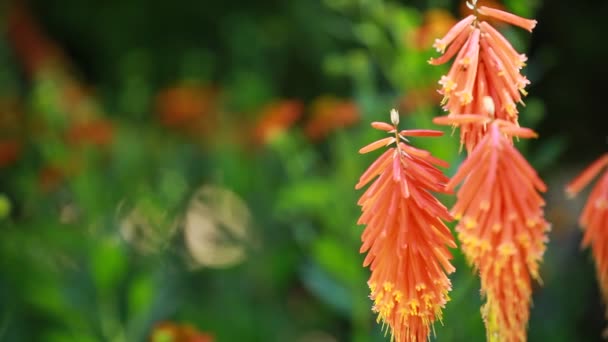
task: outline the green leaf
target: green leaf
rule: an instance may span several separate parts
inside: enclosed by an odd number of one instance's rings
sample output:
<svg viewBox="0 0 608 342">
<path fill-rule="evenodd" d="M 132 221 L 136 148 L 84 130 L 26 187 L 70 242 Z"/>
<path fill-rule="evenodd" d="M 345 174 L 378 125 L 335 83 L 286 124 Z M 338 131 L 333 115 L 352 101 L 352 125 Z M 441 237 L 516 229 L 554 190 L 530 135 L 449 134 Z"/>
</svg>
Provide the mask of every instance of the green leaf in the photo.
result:
<svg viewBox="0 0 608 342">
<path fill-rule="evenodd" d="M 351 312 L 352 306 L 352 297 L 350 290 L 337 282 L 317 265 L 313 263 L 307 263 L 300 270 L 302 280 L 307 288 L 325 302 L 341 313 L 347 315 Z"/>
<path fill-rule="evenodd" d="M 129 313 L 130 317 L 135 317 L 147 311 L 151 307 L 154 294 L 154 282 L 149 274 L 142 274 L 134 279 L 131 283 L 128 294 Z"/>
<path fill-rule="evenodd" d="M 12 204 L 8 198 L 5 194 L 0 194 L 0 219 L 3 219 L 9 216 L 12 208 Z"/>
<path fill-rule="evenodd" d="M 124 277 L 127 270 L 127 261 L 123 251 L 118 242 L 107 239 L 102 239 L 91 252 L 91 267 L 96 286 L 103 293 L 107 293 L 118 287 L 119 283 Z"/>
<path fill-rule="evenodd" d="M 280 191 L 278 198 L 278 204 L 276 208 L 278 213 L 293 212 L 324 213 L 328 209 L 331 202 L 333 200 L 331 184 L 327 181 L 319 179 L 312 179 L 290 185 Z"/>
<path fill-rule="evenodd" d="M 361 265 L 361 261 L 358 257 L 358 247 L 351 243 L 346 243 L 336 237 L 330 237 L 326 236 L 315 240 L 312 252 L 316 262 L 325 270 L 345 285 L 355 283 L 363 280 L 364 269 Z"/>
</svg>

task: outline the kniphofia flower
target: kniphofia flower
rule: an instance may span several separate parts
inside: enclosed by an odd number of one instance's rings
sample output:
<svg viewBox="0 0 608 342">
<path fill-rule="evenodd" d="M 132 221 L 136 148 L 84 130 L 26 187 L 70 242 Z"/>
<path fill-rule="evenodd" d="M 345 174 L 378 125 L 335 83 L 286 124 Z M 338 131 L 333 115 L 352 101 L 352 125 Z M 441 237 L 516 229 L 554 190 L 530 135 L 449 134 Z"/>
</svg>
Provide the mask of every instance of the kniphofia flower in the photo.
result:
<svg viewBox="0 0 608 342">
<path fill-rule="evenodd" d="M 363 242 L 360 252 L 368 252 L 363 266 L 370 266 L 371 276 L 368 282 L 374 304 L 373 309 L 378 315 L 378 320 L 389 326 L 393 337 L 397 341 L 425 341 L 430 335 L 430 326 L 441 317 L 443 308 L 449 299 L 448 293 L 451 289 L 451 283 L 447 275 L 455 270 L 450 261 L 451 255 L 447 247 L 456 247 L 453 237 L 443 221 L 453 220 L 447 209 L 430 192 L 445 193 L 444 187 L 448 179 L 435 166 L 448 167 L 445 162 L 432 156 L 429 152 L 410 146 L 406 137 L 419 136 L 440 136 L 443 132 L 428 130 L 409 130 L 397 131 L 398 115 L 394 109 L 391 115 L 393 125 L 380 122 L 373 122 L 371 127 L 388 132 L 391 136 L 372 143 L 362 148 L 359 153 L 367 153 L 383 147 L 390 146 L 365 172 L 356 186 L 358 190 L 373 180 L 372 184 L 361 197 L 358 203 L 363 209 L 358 223 L 367 225 L 361 237 Z"/>
<path fill-rule="evenodd" d="M 456 228 L 463 252 L 469 262 L 479 273 L 481 280 L 481 289 L 487 300 L 482 309 L 489 341 L 525 341 L 532 290 L 531 280 L 539 280 L 539 265 L 543 256 L 549 225 L 544 218 L 543 208 L 545 203 L 539 193 L 546 191 L 546 187 L 535 171 L 512 144 L 512 137 L 528 138 L 537 136 L 532 130 L 519 127 L 505 120 L 493 120 L 482 116 L 462 115 L 455 118 L 461 121 L 466 119 L 472 125 L 486 126 L 488 130 L 446 186 L 447 191 L 453 190 L 458 184 L 462 183 L 457 193 L 457 201 L 451 212 L 459 222 Z M 447 116 L 434 121 L 441 123 L 453 124 Z"/>
<path fill-rule="evenodd" d="M 596 266 L 596 271 L 601 291 L 605 301 L 608 300 L 608 153 L 606 153 L 594 162 L 567 186 L 566 190 L 569 195 L 574 196 L 579 192 L 604 170 L 589 196 L 579 220 L 579 224 L 585 231 L 582 243 L 583 247 L 591 247 Z"/>
<path fill-rule="evenodd" d="M 530 81 L 520 73 L 528 57 L 517 52 L 504 36 L 485 20 L 481 20 L 479 15 L 518 26 L 530 31 L 535 27 L 537 21 L 522 18 L 504 11 L 483 6 L 477 7 L 475 3 L 470 6 L 476 12 L 459 21 L 442 39 L 436 39 L 434 46 L 438 52 L 444 53 L 441 57 L 429 60 L 430 64 L 439 65 L 455 59 L 448 73 L 442 77 L 439 83 L 442 87 L 439 91 L 444 97 L 442 103 L 443 107 L 450 115 L 469 114 L 481 114 L 485 116 L 483 98 L 491 97 L 496 107 L 494 114 L 495 118 L 506 120 L 514 123 L 518 123 L 518 112 L 516 103 L 523 103 L 522 96 L 526 95 L 525 87 Z M 465 123 L 461 125 L 461 143 L 466 146 L 469 153 L 486 132 L 484 126 Z"/>
</svg>

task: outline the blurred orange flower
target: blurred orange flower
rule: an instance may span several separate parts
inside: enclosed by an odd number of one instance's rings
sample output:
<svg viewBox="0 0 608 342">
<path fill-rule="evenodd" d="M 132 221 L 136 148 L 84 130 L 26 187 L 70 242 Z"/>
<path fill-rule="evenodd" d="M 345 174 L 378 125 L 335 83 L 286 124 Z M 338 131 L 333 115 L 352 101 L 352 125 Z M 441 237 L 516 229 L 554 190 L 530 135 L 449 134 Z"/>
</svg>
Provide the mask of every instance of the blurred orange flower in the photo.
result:
<svg viewBox="0 0 608 342">
<path fill-rule="evenodd" d="M 359 119 L 359 111 L 356 103 L 350 100 L 342 100 L 338 98 L 330 96 L 322 96 L 313 101 L 311 111 L 311 117 L 304 128 L 306 134 L 312 141 L 317 141 L 325 137 L 333 131 L 337 129 L 349 126 L 355 124 Z"/>
<path fill-rule="evenodd" d="M 4 167 L 9 166 L 18 160 L 21 153 L 21 144 L 15 140 L 10 139 L 8 140 L 0 140 L 0 167 Z"/>
<path fill-rule="evenodd" d="M 534 170 L 512 144 L 511 136 L 532 137 L 536 134 L 529 129 L 518 127 L 504 120 L 496 120 L 488 124 L 488 132 L 479 142 L 447 185 L 446 190 L 450 191 L 463 182 L 457 194 L 457 201 L 452 210 L 454 217 L 460 220 L 456 228 L 463 252 L 469 261 L 479 273 L 481 280 L 481 289 L 487 300 L 482 310 L 489 340 L 506 341 L 525 341 L 532 290 L 531 279 L 539 280 L 539 264 L 542 260 L 550 227 L 544 217 L 543 207 L 545 203 L 539 193 L 546 191 L 546 187 Z"/>
<path fill-rule="evenodd" d="M 64 172 L 61 168 L 54 166 L 46 166 L 39 171 L 38 176 L 38 182 L 41 192 L 49 192 L 53 191 L 64 181 L 65 177 Z"/>
<path fill-rule="evenodd" d="M 252 142 L 256 145 L 263 145 L 269 142 L 281 133 L 285 131 L 289 128 L 301 117 L 303 110 L 303 106 L 301 102 L 297 100 L 281 100 L 268 105 L 261 110 L 258 121 L 254 124 L 251 135 Z"/>
<path fill-rule="evenodd" d="M 364 153 L 395 144 L 383 153 L 362 175 L 355 189 L 360 189 L 373 180 L 372 184 L 361 197 L 358 203 L 362 208 L 362 214 L 357 223 L 367 225 L 361 237 L 363 242 L 360 252 L 368 252 L 363 265 L 370 266 L 371 276 L 368 283 L 374 303 L 373 310 L 378 313 L 378 319 L 390 327 L 392 337 L 397 341 L 427 341 L 430 335 L 430 326 L 442 316 L 442 310 L 449 299 L 448 293 L 451 289 L 451 283 L 447 275 L 455 270 L 450 261 L 451 255 L 447 247 L 456 248 L 453 236 L 443 221 L 451 221 L 452 217 L 447 210 L 430 192 L 445 193 L 445 185 L 449 179 L 435 166 L 448 167 L 447 163 L 432 156 L 429 152 L 415 148 L 405 143 L 410 136 L 440 136 L 443 132 L 427 130 L 411 130 L 397 131 L 398 115 L 395 110 L 391 114 L 393 125 L 380 122 L 371 123 L 373 127 L 387 132 L 392 135 L 361 148 L 360 153 Z"/>
<path fill-rule="evenodd" d="M 89 121 L 77 123 L 73 123 L 68 130 L 66 136 L 67 142 L 71 145 L 87 145 L 85 144 L 100 146 L 107 146 L 111 144 L 113 139 L 113 132 L 114 134 L 112 123 L 103 119 L 97 119 Z"/>
<path fill-rule="evenodd" d="M 12 1 L 8 7 L 7 30 L 7 37 L 24 68 L 27 74 L 31 77 L 37 73 L 43 68 L 55 63 L 61 63 L 63 59 L 62 52 L 52 40 L 48 38 L 28 9 L 23 1 Z"/>
<path fill-rule="evenodd" d="M 181 84 L 165 89 L 158 94 L 156 98 L 156 107 L 161 123 L 168 127 L 190 127 L 200 121 L 207 121 L 212 120 L 211 115 L 216 108 L 219 91 L 215 87 L 190 84 Z"/>
<path fill-rule="evenodd" d="M 450 12 L 442 9 L 430 9 L 424 13 L 423 24 L 412 32 L 408 34 L 410 45 L 418 50 L 428 50 L 432 45 L 435 37 L 444 35 L 456 22 L 456 20 Z"/>
<path fill-rule="evenodd" d="M 590 194 L 579 220 L 579 224 L 585 231 L 582 243 L 583 247 L 591 247 L 596 266 L 596 271 L 604 301 L 608 301 L 608 153 L 606 153 L 592 164 L 567 186 L 566 191 L 570 196 L 574 196 L 590 183 L 595 177 L 599 176 L 599 179 Z"/>
<path fill-rule="evenodd" d="M 173 322 L 165 321 L 156 324 L 151 333 L 149 340 L 149 342 L 213 342 L 214 338 L 210 335 L 199 331 L 192 326 L 187 324 L 178 324 Z"/>
<path fill-rule="evenodd" d="M 420 87 L 408 89 L 404 96 L 400 99 L 399 106 L 402 111 L 406 113 L 413 113 L 420 109 L 433 105 L 441 100 L 441 95 L 437 91 L 434 86 L 426 87 Z"/>
</svg>

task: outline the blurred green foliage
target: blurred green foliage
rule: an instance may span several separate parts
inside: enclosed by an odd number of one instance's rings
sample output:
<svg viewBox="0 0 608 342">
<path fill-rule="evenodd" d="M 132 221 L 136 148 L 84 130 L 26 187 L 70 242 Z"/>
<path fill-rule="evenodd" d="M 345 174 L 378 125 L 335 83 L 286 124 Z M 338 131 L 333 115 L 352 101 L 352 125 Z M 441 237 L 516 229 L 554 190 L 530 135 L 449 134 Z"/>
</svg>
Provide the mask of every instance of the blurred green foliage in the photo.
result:
<svg viewBox="0 0 608 342">
<path fill-rule="evenodd" d="M 430 119 L 440 113 L 435 92 L 437 81 L 446 69 L 428 66 L 434 32 L 430 28 L 428 11 L 439 8 L 458 17 L 459 2 L 443 0 L 393 1 L 372 0 L 175 2 L 134 0 L 93 3 L 73 0 L 10 2 L 2 3 L 0 54 L 0 341 L 134 341 L 175 339 L 178 324 L 188 324 L 220 341 L 386 341 L 371 310 L 367 284 L 368 270 L 361 267 L 358 195 L 353 186 L 375 156 L 357 154 L 358 149 L 381 136 L 367 125 L 372 121 L 387 121 L 390 107 L 401 109 L 402 127 L 435 128 Z M 577 248 L 579 236 L 572 224 L 552 237 L 543 268 L 544 287 L 537 289 L 530 327 L 530 340 L 574 341 L 598 339 L 603 322 L 591 262 Z M 480 314 L 479 282 L 458 251 L 453 251 L 458 272 L 452 277 L 454 288 L 442 322 L 435 326 L 438 341 L 485 340 Z M 539 171 L 550 176 L 571 142 L 566 134 L 556 134 L 532 143 L 518 142 Z M 456 136 L 414 140 L 413 143 L 452 163 L 446 174 L 453 174 L 462 158 Z M 522 125 L 542 128 L 551 99 L 539 99 L 533 92 L 521 112 Z M 543 2 L 510 0 L 503 4 L 517 14 L 534 17 Z M 533 82 L 542 80 L 547 70 L 540 54 L 531 56 L 528 72 Z M 324 95 L 341 99 L 329 105 L 328 113 L 344 112 L 344 119 L 332 119 L 315 106 Z M 528 35 L 507 27 L 504 31 L 520 50 L 528 51 Z M 161 328 L 158 322 L 174 322 Z M 538 44 L 540 50 L 554 47 Z"/>
</svg>

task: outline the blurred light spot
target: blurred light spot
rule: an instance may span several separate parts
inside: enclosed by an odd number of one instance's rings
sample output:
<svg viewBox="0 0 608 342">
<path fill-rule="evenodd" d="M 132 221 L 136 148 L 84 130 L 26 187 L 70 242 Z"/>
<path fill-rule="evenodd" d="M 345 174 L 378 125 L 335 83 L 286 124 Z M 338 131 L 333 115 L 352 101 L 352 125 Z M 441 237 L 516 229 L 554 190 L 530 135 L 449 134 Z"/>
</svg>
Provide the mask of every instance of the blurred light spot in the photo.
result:
<svg viewBox="0 0 608 342">
<path fill-rule="evenodd" d="M 62 206 L 60 210 L 60 222 L 63 224 L 71 224 L 76 223 L 79 217 L 78 207 L 74 204 L 70 203 Z"/>
<path fill-rule="evenodd" d="M 177 225 L 169 223 L 165 218 L 165 215 L 152 208 L 146 208 L 145 205 L 139 205 L 129 210 L 126 215 L 122 218 L 120 225 L 120 233 L 123 239 L 131 244 L 140 252 L 146 254 L 157 252 L 164 248 L 169 242 L 176 231 Z M 125 211 L 124 207 L 124 203 L 120 203 L 118 211 Z"/>
<path fill-rule="evenodd" d="M 184 236 L 187 248 L 195 263 L 199 266 L 215 267 L 219 268 L 232 266 L 243 261 L 245 257 L 245 247 L 251 241 L 250 230 L 251 213 L 245 202 L 233 192 L 227 189 L 208 185 L 200 188 L 193 196 L 189 204 L 184 223 Z"/>
</svg>

